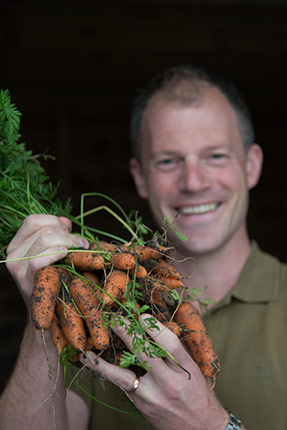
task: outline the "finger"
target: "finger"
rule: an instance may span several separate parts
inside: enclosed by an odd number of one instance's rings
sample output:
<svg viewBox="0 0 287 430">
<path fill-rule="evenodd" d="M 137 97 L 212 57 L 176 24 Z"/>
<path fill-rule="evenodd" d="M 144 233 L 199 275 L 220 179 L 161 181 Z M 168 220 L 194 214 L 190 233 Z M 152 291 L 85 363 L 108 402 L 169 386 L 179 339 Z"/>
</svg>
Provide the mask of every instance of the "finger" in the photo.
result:
<svg viewBox="0 0 287 430">
<path fill-rule="evenodd" d="M 163 372 L 165 364 L 160 357 L 157 357 L 158 349 L 155 345 L 150 343 L 147 336 L 146 337 L 144 329 L 142 326 L 142 334 L 136 333 L 135 332 L 133 336 L 129 334 L 126 327 L 118 323 L 115 327 L 112 327 L 112 329 L 122 340 L 130 351 L 136 355 L 140 363 L 149 371 L 154 373 Z M 123 319 L 122 321 L 129 325 L 129 321 Z M 138 325 L 138 332 L 140 328 Z"/>
<path fill-rule="evenodd" d="M 99 374 L 109 381 L 113 383 L 126 392 L 129 393 L 132 391 L 136 377 L 136 375 L 131 370 L 122 368 L 118 366 L 109 363 L 99 357 L 91 351 L 86 351 L 85 355 L 81 354 L 80 359 L 81 363 L 87 367 L 94 372 Z M 140 391 L 140 387 L 138 387 L 136 391 Z"/>
<path fill-rule="evenodd" d="M 30 248 L 26 252 L 25 256 L 30 256 L 37 255 L 45 253 L 49 249 L 55 247 L 63 246 L 67 248 L 78 247 L 83 247 L 88 248 L 88 242 L 84 239 L 76 236 L 59 230 L 49 226 L 41 229 L 40 234 L 38 231 L 34 236 L 34 240 Z"/>
<path fill-rule="evenodd" d="M 177 336 L 170 330 L 160 322 L 161 321 L 156 320 L 156 325 L 159 329 L 154 329 L 154 322 L 152 325 L 150 322 L 151 315 L 147 314 L 142 314 L 142 321 L 146 331 L 149 335 L 156 343 L 160 345 L 168 352 L 166 358 L 171 365 L 178 367 L 178 363 L 182 365 L 190 361 L 191 357 L 185 347 Z"/>
<path fill-rule="evenodd" d="M 27 268 L 27 278 L 34 280 L 35 274 L 40 269 L 45 266 L 51 265 L 61 259 L 65 257 L 67 253 L 67 248 L 62 246 L 57 247 L 49 248 L 48 248 L 42 256 L 38 256 L 34 258 L 31 259 Z"/>
<path fill-rule="evenodd" d="M 59 221 L 64 225 L 65 225 L 69 232 L 73 231 L 72 230 L 72 224 L 71 220 L 68 219 L 68 218 L 61 216 L 57 218 L 60 220 Z"/>
<path fill-rule="evenodd" d="M 67 232 L 68 230 L 66 226 L 56 216 L 52 215 L 47 215 L 37 214 L 35 215 L 30 215 L 24 220 L 22 225 L 20 229 L 19 229 L 7 248 L 7 252 L 10 253 L 14 251 L 20 245 L 36 232 L 45 226 L 53 226 L 63 230 Z"/>
<path fill-rule="evenodd" d="M 17 248 L 15 248 L 14 252 L 11 252 L 12 247 L 8 250 L 7 259 L 35 256 L 39 255 L 46 253 L 46 250 L 55 247 L 60 247 L 60 246 L 68 248 L 77 247 L 81 247 L 88 248 L 89 245 L 87 240 L 83 238 L 78 237 L 67 232 L 67 230 L 60 229 L 58 226 L 45 225 L 38 230 L 22 240 L 22 242 L 19 242 Z"/>
</svg>

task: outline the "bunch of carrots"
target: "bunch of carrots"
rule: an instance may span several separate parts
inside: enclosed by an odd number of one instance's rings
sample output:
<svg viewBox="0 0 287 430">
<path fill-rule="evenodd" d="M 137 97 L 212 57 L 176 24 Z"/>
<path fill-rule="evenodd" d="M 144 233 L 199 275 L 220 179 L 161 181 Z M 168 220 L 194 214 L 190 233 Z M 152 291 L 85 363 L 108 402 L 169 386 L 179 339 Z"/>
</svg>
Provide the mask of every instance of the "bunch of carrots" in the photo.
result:
<svg viewBox="0 0 287 430">
<path fill-rule="evenodd" d="M 128 353 L 124 344 L 110 329 L 114 323 L 129 324 L 137 329 L 134 332 L 130 330 L 136 341 L 140 323 L 140 313 L 146 312 L 151 314 L 151 321 L 157 319 L 185 341 L 193 357 L 200 367 L 202 372 L 206 376 L 214 378 L 220 370 L 220 363 L 214 351 L 203 322 L 199 313 L 190 301 L 182 302 L 180 294 L 172 295 L 172 292 L 184 292 L 185 286 L 181 276 L 172 264 L 168 255 L 168 248 L 161 244 L 148 243 L 144 245 L 118 244 L 98 240 L 91 245 L 89 250 L 71 250 L 62 264 L 46 266 L 39 270 L 35 278 L 32 296 L 32 317 L 34 325 L 44 334 L 45 330 L 51 328 L 53 341 L 60 357 L 68 344 L 72 350 L 69 361 L 78 362 L 79 353 L 92 350 L 114 364 L 123 365 Z M 154 354 L 154 351 L 143 350 L 147 353 Z M 145 333 L 142 327 L 141 336 Z"/>
<path fill-rule="evenodd" d="M 157 232 L 149 242 L 142 238 L 150 232 L 134 210 L 129 215 L 110 197 L 98 192 L 81 194 L 80 216 L 72 216 L 70 199 L 63 205 L 57 197 L 58 187 L 52 184 L 40 162 L 41 157 L 27 150 L 24 143 L 19 143 L 21 114 L 11 101 L 9 90 L 0 90 L 0 158 L 1 162 L 0 181 L 0 248 L 1 264 L 6 261 L 6 248 L 28 215 L 35 214 L 50 214 L 67 217 L 91 243 L 90 249 L 69 250 L 66 258 L 53 265 L 44 267 L 36 274 L 32 295 L 32 317 L 35 327 L 41 331 L 45 347 L 45 331 L 51 329 L 53 341 L 59 354 L 59 364 L 66 365 L 68 361 L 80 366 L 79 354 L 92 349 L 105 360 L 123 367 L 132 367 L 137 374 L 147 371 L 148 367 L 137 357 L 163 357 L 170 353 L 147 336 L 141 321 L 141 313 L 150 313 L 149 328 L 158 330 L 156 320 L 160 321 L 184 341 L 204 375 L 214 378 L 220 370 L 220 365 L 200 315 L 190 300 L 183 301 L 185 286 L 182 278 L 172 264 L 173 260 L 162 236 Z M 125 228 L 129 242 L 111 233 L 100 231 L 85 224 L 85 217 L 104 210 Z M 115 324 L 123 325 L 132 337 L 133 353 L 129 352 L 121 340 L 113 333 L 112 328 Z M 88 211 L 84 211 L 85 201 L 88 197 L 104 199 L 104 203 Z M 180 240 L 187 239 L 164 218 L 163 224 L 174 231 Z M 96 235 L 107 238 L 113 242 L 100 241 Z M 115 207 L 115 211 L 105 204 L 107 200 Z M 46 350 L 48 366 L 51 371 L 48 354 Z M 54 385 L 52 397 L 56 394 Z"/>
</svg>

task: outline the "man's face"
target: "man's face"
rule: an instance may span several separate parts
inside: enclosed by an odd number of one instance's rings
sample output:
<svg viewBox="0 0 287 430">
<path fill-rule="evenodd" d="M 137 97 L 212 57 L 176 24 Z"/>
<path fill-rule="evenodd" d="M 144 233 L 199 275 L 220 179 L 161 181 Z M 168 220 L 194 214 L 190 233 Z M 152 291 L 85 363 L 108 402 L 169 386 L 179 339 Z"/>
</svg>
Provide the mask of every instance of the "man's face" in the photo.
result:
<svg viewBox="0 0 287 430">
<path fill-rule="evenodd" d="M 147 198 L 153 215 L 158 225 L 162 227 L 165 216 L 170 224 L 189 239 L 182 245 L 194 255 L 212 252 L 222 246 L 229 240 L 246 236 L 246 215 L 248 204 L 248 190 L 258 180 L 249 175 L 252 165 L 244 151 L 235 114 L 225 97 L 216 88 L 208 88 L 202 102 L 196 105 L 186 106 L 173 103 L 166 103 L 159 92 L 151 99 L 144 114 L 142 125 L 142 166 L 136 165 L 132 170 L 139 194 L 142 198 Z M 172 230 L 169 235 L 171 240 L 178 242 Z"/>
</svg>

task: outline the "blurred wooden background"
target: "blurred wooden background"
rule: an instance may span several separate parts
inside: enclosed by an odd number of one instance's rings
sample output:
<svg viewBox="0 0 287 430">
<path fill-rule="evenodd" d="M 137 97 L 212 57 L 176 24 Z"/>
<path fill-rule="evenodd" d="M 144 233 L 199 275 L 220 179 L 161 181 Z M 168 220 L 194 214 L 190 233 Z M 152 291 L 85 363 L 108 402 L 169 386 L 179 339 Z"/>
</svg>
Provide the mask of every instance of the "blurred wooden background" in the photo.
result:
<svg viewBox="0 0 287 430">
<path fill-rule="evenodd" d="M 286 196 L 287 182 L 286 115 L 287 77 L 287 0 L 199 1 L 187 0 L 47 1 L 39 2 L 2 0 L 0 6 L 0 87 L 9 89 L 13 100 L 22 113 L 21 132 L 26 145 L 36 153 L 48 152 L 57 158 L 44 164 L 54 183 L 61 181 L 60 194 L 62 199 L 72 196 L 75 215 L 79 213 L 80 193 L 95 191 L 105 193 L 117 200 L 127 212 L 137 208 L 148 225 L 153 226 L 146 204 L 137 197 L 128 169 L 129 149 L 129 119 L 131 104 L 137 88 L 141 86 L 155 73 L 163 68 L 180 63 L 194 63 L 207 66 L 232 78 L 237 84 L 249 104 L 254 121 L 257 140 L 262 146 L 265 154 L 265 164 L 260 184 L 251 193 L 249 228 L 251 236 L 257 239 L 262 248 L 273 253 L 283 260 L 287 260 L 287 200 Z M 1 265 L 0 314 L 1 357 L 0 362 L 0 391 L 3 387 L 15 363 L 26 317 L 21 297 L 3 265 Z M 104 230 L 121 231 L 107 214 L 100 214 L 90 221 Z M 99 204 L 98 199 L 88 203 L 92 206 Z"/>
</svg>

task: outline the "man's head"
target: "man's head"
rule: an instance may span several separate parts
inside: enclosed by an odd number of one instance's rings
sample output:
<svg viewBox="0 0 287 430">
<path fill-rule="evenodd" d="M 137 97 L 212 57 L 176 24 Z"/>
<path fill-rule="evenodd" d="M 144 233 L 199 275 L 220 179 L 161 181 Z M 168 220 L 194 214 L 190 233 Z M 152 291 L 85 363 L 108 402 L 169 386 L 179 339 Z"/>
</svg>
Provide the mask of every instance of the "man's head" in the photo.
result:
<svg viewBox="0 0 287 430">
<path fill-rule="evenodd" d="M 157 92 L 161 92 L 167 101 L 180 103 L 184 105 L 191 105 L 200 102 L 204 89 L 209 86 L 216 87 L 219 91 L 223 93 L 235 111 L 242 140 L 246 151 L 254 141 L 254 130 L 248 107 L 235 86 L 230 80 L 222 78 L 204 68 L 190 65 L 180 65 L 168 69 L 154 76 L 148 84 L 139 91 L 135 99 L 131 115 L 130 137 L 133 154 L 139 162 L 141 158 L 141 128 L 143 115 L 149 101 Z"/>
<path fill-rule="evenodd" d="M 179 75 L 172 72 L 172 77 L 163 79 L 160 86 L 153 84 L 159 89 L 147 91 L 152 95 L 143 99 L 133 120 L 134 137 L 140 145 L 136 158 L 131 159 L 130 167 L 140 196 L 148 199 L 152 213 L 158 225 L 162 227 L 164 217 L 177 229 L 189 239 L 182 245 L 188 253 L 195 255 L 210 253 L 231 242 L 238 246 L 243 241 L 247 242 L 246 221 L 249 189 L 256 185 L 261 170 L 262 154 L 258 145 L 253 144 L 253 131 L 247 108 L 233 87 L 229 87 L 229 97 L 220 87 L 203 78 L 204 72 L 187 68 L 181 69 Z M 169 239 L 177 240 L 171 229 Z"/>
</svg>

